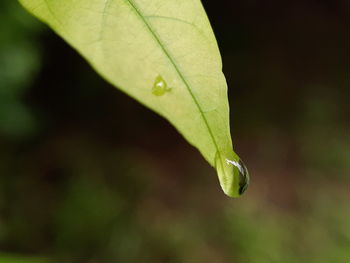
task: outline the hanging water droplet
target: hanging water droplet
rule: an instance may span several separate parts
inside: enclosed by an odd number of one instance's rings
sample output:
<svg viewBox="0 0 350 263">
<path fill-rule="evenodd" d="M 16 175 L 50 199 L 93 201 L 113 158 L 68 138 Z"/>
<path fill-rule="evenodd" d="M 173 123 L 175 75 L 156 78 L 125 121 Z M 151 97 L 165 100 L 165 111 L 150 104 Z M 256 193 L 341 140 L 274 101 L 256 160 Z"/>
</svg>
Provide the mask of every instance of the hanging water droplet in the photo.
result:
<svg viewBox="0 0 350 263">
<path fill-rule="evenodd" d="M 160 76 L 157 76 L 154 82 L 152 89 L 152 94 L 156 96 L 161 96 L 165 94 L 165 93 L 170 91 L 172 89 L 168 87 L 167 84 L 163 78 L 159 75 Z"/>
<path fill-rule="evenodd" d="M 216 161 L 216 167 L 218 174 L 221 186 L 226 194 L 232 197 L 236 197 L 241 195 L 247 190 L 250 181 L 249 174 L 248 170 L 242 160 L 237 156 L 236 160 L 223 159 L 220 154 L 217 154 Z"/>
<path fill-rule="evenodd" d="M 229 166 L 230 164 L 233 166 L 233 170 L 237 170 L 232 172 L 234 173 L 234 175 L 238 174 L 238 194 L 241 195 L 247 190 L 249 183 L 250 178 L 249 177 L 249 173 L 246 166 L 245 165 L 241 159 L 238 160 L 238 162 L 226 159 L 226 162 Z"/>
</svg>

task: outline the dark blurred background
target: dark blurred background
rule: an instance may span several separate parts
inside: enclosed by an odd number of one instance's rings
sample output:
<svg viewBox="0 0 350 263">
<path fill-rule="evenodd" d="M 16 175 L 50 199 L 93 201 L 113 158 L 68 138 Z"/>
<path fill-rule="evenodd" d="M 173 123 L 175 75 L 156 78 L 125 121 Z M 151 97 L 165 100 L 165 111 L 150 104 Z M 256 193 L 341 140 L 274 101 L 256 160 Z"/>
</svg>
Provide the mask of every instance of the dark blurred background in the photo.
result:
<svg viewBox="0 0 350 263">
<path fill-rule="evenodd" d="M 291 262 L 324 263 L 350 262 L 350 127 L 349 122 L 350 50 L 350 4 L 347 0 L 241 1 L 203 1 L 222 52 L 224 68 L 229 87 L 232 132 L 235 149 L 246 162 L 252 177 L 251 187 L 241 199 L 229 199 L 221 192 L 215 172 L 191 146 L 164 120 L 102 80 L 80 56 L 50 30 L 28 14 L 14 0 L 1 0 L 0 9 L 0 263 L 80 262 L 87 263 L 141 262 L 223 262 L 250 263 Z"/>
</svg>

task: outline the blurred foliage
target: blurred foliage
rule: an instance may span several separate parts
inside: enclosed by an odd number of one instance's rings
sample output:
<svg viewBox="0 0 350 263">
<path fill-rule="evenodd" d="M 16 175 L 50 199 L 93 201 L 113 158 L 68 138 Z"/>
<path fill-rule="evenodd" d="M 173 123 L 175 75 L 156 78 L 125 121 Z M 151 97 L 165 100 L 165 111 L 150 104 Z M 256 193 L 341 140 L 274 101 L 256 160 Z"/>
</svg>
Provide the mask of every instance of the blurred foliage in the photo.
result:
<svg viewBox="0 0 350 263">
<path fill-rule="evenodd" d="M 32 38 L 40 29 L 41 25 L 19 8 L 18 4 L 14 1 L 2 1 L 0 5 L 2 11 L 0 15 L 1 21 L 5 21 L 0 25 L 0 69 L 1 67 L 0 76 L 0 132 L 10 136 L 17 136 L 26 135 L 31 132 L 35 127 L 35 121 L 29 109 L 22 103 L 21 99 L 24 89 L 28 86 L 39 69 L 40 63 L 40 56 L 39 51 Z"/>
<path fill-rule="evenodd" d="M 235 145 L 250 169 L 253 185 L 242 198 L 235 200 L 227 199 L 218 189 L 215 173 L 201 158 L 166 122 L 101 80 L 80 57 L 56 36 L 25 13 L 13 0 L 1 1 L 0 68 L 0 263 L 24 262 L 40 263 L 46 258 L 53 262 L 78 263 L 153 262 L 242 262 L 246 263 L 277 262 L 337 263 L 350 261 L 350 239 L 349 178 L 350 164 L 348 88 L 349 82 L 349 37 L 347 33 L 349 5 L 343 1 L 328 3 L 317 1 L 289 1 L 281 5 L 254 1 L 224 1 L 219 5 L 213 1 L 205 3 L 223 53 L 224 69 L 231 88 L 236 90 L 234 98 L 231 93 L 232 121 Z"/>
<path fill-rule="evenodd" d="M 42 258 L 39 258 L 24 256 L 0 254 L 0 262 L 7 263 L 43 263 L 47 262 L 46 260 Z"/>
</svg>

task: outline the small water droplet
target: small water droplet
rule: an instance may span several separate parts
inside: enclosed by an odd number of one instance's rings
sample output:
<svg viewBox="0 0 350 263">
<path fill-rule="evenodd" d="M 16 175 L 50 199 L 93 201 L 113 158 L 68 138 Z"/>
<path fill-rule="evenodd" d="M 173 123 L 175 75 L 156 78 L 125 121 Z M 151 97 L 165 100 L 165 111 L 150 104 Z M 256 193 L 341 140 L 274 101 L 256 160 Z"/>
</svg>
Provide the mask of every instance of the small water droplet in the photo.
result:
<svg viewBox="0 0 350 263">
<path fill-rule="evenodd" d="M 155 80 L 152 89 L 152 94 L 156 96 L 161 96 L 165 94 L 167 92 L 171 91 L 171 88 L 169 88 L 165 80 L 159 75 L 158 75 Z"/>
<path fill-rule="evenodd" d="M 217 157 L 216 163 L 216 167 L 219 175 L 220 183 L 225 193 L 230 196 L 235 197 L 242 195 L 247 189 L 250 181 L 249 174 L 248 170 L 242 160 L 237 156 L 236 160 L 224 159 Z M 225 162 L 222 161 L 225 160 Z"/>
</svg>

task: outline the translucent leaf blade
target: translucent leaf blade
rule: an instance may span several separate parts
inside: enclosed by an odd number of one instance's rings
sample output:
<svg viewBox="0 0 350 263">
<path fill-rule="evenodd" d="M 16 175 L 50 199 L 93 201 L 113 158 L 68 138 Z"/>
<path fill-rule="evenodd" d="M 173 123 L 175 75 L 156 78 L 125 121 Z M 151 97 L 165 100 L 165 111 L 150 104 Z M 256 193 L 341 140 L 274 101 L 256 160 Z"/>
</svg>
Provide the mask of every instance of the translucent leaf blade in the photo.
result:
<svg viewBox="0 0 350 263">
<path fill-rule="evenodd" d="M 164 117 L 175 126 L 180 133 L 194 146 L 198 149 L 207 161 L 217 169 L 221 185 L 225 193 L 231 196 L 239 196 L 240 179 L 237 173 L 237 167 L 226 161 L 228 160 L 238 163 L 239 157 L 233 152 L 229 126 L 229 111 L 226 82 L 222 70 L 221 58 L 215 38 L 200 0 L 49 0 L 19 0 L 29 11 L 46 23 L 69 43 L 107 80 L 118 88 Z"/>
</svg>

